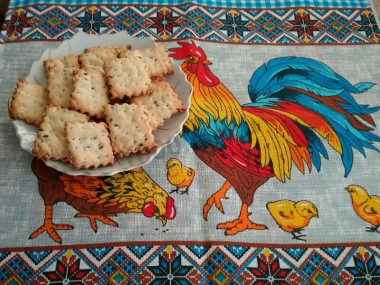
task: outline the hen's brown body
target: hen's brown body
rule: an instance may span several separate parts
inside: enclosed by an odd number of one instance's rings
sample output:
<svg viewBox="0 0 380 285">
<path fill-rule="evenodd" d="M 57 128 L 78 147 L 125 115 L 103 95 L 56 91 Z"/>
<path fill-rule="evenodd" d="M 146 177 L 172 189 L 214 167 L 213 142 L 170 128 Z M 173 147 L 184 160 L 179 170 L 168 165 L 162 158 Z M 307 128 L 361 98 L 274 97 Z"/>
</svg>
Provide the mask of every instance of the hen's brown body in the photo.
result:
<svg viewBox="0 0 380 285">
<path fill-rule="evenodd" d="M 79 212 L 88 214 L 108 216 L 127 211 L 127 209 L 123 208 L 121 209 L 115 206 L 111 207 L 105 207 L 105 204 L 88 203 L 84 197 L 79 197 L 72 195 L 65 191 L 65 187 L 62 177 L 67 176 L 58 171 L 52 168 L 46 166 L 44 162 L 38 159 L 34 159 L 32 163 L 32 168 L 33 172 L 38 179 L 39 189 L 40 194 L 44 201 L 45 206 L 52 206 L 60 202 L 64 202 L 70 205 Z"/>
<path fill-rule="evenodd" d="M 110 225 L 117 226 L 117 223 L 109 218 L 119 213 L 142 213 L 147 217 L 155 217 L 161 220 L 165 226 L 167 219 L 173 219 L 175 216 L 174 200 L 160 187 L 154 182 L 142 168 L 135 169 L 108 177 L 72 176 L 62 173 L 45 165 L 43 161 L 35 158 L 32 163 L 32 169 L 38 180 L 39 191 L 44 201 L 45 209 L 45 219 L 44 224 L 31 235 L 30 238 L 35 238 L 46 230 L 51 238 L 57 242 L 61 242 L 61 239 L 55 230 L 66 230 L 74 228 L 70 225 L 57 225 L 52 222 L 52 214 L 53 206 L 59 202 L 64 202 L 71 206 L 79 212 L 75 217 L 86 217 L 90 219 L 91 225 L 95 232 L 97 231 L 96 219 Z"/>
</svg>

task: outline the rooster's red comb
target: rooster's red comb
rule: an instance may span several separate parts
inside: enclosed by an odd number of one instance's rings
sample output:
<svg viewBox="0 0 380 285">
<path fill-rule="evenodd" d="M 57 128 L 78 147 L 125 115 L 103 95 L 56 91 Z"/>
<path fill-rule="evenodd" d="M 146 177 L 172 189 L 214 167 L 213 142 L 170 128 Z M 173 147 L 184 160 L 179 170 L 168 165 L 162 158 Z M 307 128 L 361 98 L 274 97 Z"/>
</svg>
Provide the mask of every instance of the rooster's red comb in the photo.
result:
<svg viewBox="0 0 380 285">
<path fill-rule="evenodd" d="M 202 48 L 196 46 L 194 42 L 192 41 L 191 43 L 183 42 L 179 42 L 177 43 L 183 47 L 179 48 L 172 48 L 168 50 L 173 53 L 169 55 L 177 60 L 184 59 L 191 55 L 198 57 L 200 61 L 208 59 L 204 52 Z"/>
</svg>

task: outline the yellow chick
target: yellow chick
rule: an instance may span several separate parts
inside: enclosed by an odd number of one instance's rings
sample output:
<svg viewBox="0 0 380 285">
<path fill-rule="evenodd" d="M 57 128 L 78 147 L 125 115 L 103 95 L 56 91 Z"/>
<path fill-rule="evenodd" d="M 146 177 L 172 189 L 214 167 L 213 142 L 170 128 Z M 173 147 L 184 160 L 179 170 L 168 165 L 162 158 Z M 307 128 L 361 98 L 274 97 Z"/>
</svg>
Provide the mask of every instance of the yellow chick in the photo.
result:
<svg viewBox="0 0 380 285">
<path fill-rule="evenodd" d="M 307 241 L 301 238 L 307 236 L 299 234 L 309 223 L 310 219 L 314 217 L 318 218 L 318 211 L 314 204 L 308 201 L 302 201 L 296 202 L 288 200 L 281 200 L 274 202 L 268 202 L 266 206 L 271 215 L 279 226 L 283 230 L 292 234 L 293 235 L 292 239 Z"/>
<path fill-rule="evenodd" d="M 193 169 L 183 166 L 181 162 L 177 159 L 173 158 L 167 161 L 167 178 L 168 182 L 177 188 L 173 190 L 170 193 L 176 192 L 177 193 L 180 188 L 182 188 L 186 187 L 184 191 L 180 192 L 180 194 L 188 193 L 189 188 L 193 180 L 195 173 Z"/>
<path fill-rule="evenodd" d="M 345 188 L 350 194 L 352 200 L 352 204 L 355 211 L 358 216 L 365 221 L 373 225 L 366 228 L 368 232 L 379 232 L 378 230 L 380 226 L 380 197 L 374 195 L 370 196 L 364 188 L 360 186 L 356 185 L 350 185 Z"/>
</svg>

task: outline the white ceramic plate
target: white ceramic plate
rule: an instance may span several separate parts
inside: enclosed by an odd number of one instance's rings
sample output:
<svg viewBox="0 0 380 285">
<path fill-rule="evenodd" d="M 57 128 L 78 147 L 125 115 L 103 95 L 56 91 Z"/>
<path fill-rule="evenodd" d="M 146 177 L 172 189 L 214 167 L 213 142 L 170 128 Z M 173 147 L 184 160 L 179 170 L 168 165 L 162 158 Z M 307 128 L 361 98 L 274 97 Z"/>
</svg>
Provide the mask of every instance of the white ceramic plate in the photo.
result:
<svg viewBox="0 0 380 285">
<path fill-rule="evenodd" d="M 155 132 L 155 140 L 159 147 L 154 152 L 147 154 L 135 154 L 122 158 L 117 158 L 114 165 L 95 169 L 77 170 L 67 163 L 59 161 L 50 160 L 44 161 L 47 165 L 59 171 L 72 175 L 104 176 L 111 175 L 145 165 L 151 161 L 160 151 L 164 147 L 171 143 L 181 130 L 184 123 L 188 116 L 188 111 L 190 104 L 190 99 L 193 89 L 191 84 L 186 80 L 186 76 L 178 65 L 173 64 L 174 73 L 166 77 L 168 82 L 173 86 L 175 91 L 186 108 L 185 112 L 177 114 L 165 122 L 166 123 Z M 105 35 L 90 35 L 83 33 L 78 33 L 68 40 L 63 41 L 57 49 L 48 49 L 44 51 L 40 59 L 33 63 L 30 73 L 25 80 L 36 83 L 46 87 L 46 78 L 43 63 L 44 59 L 60 57 L 70 54 L 79 54 L 83 53 L 85 48 L 98 46 L 128 44 L 132 45 L 132 49 L 140 49 L 154 46 L 155 42 L 150 38 L 144 38 L 140 39 L 131 37 L 125 32 L 118 32 L 120 33 Z M 20 141 L 21 148 L 31 153 L 33 148 L 37 132 L 37 128 L 22 121 L 18 120 L 12 120 L 14 126 Z"/>
</svg>

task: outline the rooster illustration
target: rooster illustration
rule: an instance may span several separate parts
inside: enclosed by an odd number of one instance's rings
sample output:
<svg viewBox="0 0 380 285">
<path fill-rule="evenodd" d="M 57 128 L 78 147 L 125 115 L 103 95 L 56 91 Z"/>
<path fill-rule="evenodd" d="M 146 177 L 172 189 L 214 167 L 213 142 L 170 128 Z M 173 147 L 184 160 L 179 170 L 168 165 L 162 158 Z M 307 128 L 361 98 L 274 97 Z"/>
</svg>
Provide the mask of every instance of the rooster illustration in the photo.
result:
<svg viewBox="0 0 380 285">
<path fill-rule="evenodd" d="M 214 204 L 223 213 L 221 199 L 225 199 L 228 190 L 232 185 L 242 201 L 239 217 L 234 221 L 218 224 L 217 229 L 225 229 L 225 234 L 232 235 L 247 229 L 266 230 L 265 225 L 255 223 L 249 219 L 248 207 L 252 204 L 254 195 L 257 189 L 272 177 L 284 182 L 291 174 L 292 162 L 304 174 L 306 165 L 310 172 L 313 165 L 319 171 L 321 167 L 321 155 L 328 160 L 328 154 L 321 139 L 326 139 L 330 147 L 340 154 L 345 171 L 345 176 L 349 175 L 353 162 L 353 147 L 364 155 L 364 148 L 377 150 L 373 143 L 380 141 L 379 137 L 371 133 L 375 124 L 371 114 L 380 108 L 358 104 L 350 94 L 366 92 L 374 83 L 361 83 L 353 85 L 326 65 L 313 59 L 297 57 L 274 58 L 256 70 L 248 83 L 248 91 L 251 102 L 241 106 L 231 93 L 212 72 L 209 67 L 211 63 L 202 49 L 193 43 L 179 42 L 180 47 L 170 49 L 172 58 L 184 61 L 181 66 L 189 82 L 194 86 L 189 116 L 183 127 L 183 136 L 201 160 L 224 177 L 226 181 L 223 186 L 208 199 L 203 209 L 203 215 L 206 220 L 210 209 Z"/>
<path fill-rule="evenodd" d="M 117 226 L 116 222 L 108 217 L 115 216 L 119 213 L 141 213 L 147 217 L 155 217 L 161 221 L 164 226 L 168 220 L 174 219 L 176 212 L 173 198 L 168 195 L 163 189 L 154 182 L 142 168 L 138 168 L 110 176 L 101 177 L 81 176 L 71 176 L 60 172 L 45 165 L 43 161 L 36 158 L 32 162 L 32 170 L 38 179 L 39 187 L 39 191 L 44 201 L 45 207 L 45 215 L 44 224 L 31 234 L 30 238 L 33 239 L 42 233 L 46 231 L 53 240 L 59 243 L 62 241 L 56 230 L 69 230 L 74 228 L 70 225 L 60 224 L 53 224 L 52 219 L 53 214 L 52 211 L 54 205 L 59 202 L 65 202 L 80 212 L 74 217 L 85 217 L 89 218 L 91 226 L 96 233 L 97 227 L 96 220 L 113 226 Z"/>
</svg>

